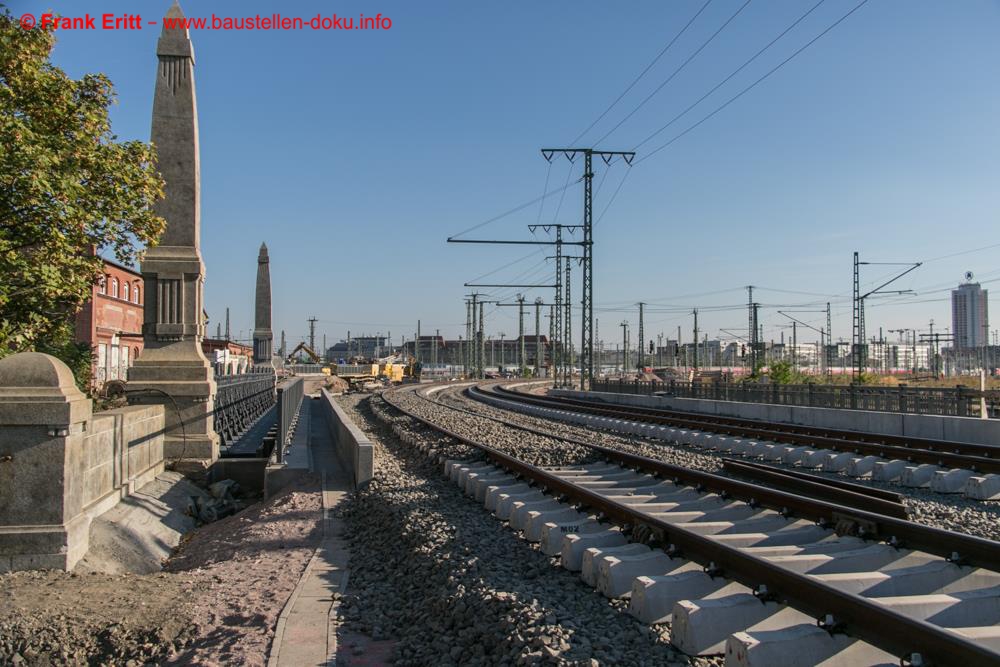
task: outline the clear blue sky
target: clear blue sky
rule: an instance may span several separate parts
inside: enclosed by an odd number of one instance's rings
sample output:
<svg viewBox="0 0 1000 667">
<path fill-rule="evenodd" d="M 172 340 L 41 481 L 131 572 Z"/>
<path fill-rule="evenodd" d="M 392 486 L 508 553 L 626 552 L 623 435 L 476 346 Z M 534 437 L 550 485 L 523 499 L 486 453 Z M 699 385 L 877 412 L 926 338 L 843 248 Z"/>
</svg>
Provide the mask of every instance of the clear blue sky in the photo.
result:
<svg viewBox="0 0 1000 667">
<path fill-rule="evenodd" d="M 331 344 L 349 331 L 412 336 L 420 317 L 425 333 L 439 327 L 448 337 L 464 333 L 463 283 L 533 252 L 534 248 L 446 244 L 445 238 L 516 206 L 567 182 L 567 161 L 544 162 L 538 148 L 569 143 L 612 102 L 703 4 L 703 0 L 603 2 L 592 0 L 507 1 L 215 2 L 184 0 L 187 16 L 385 14 L 393 27 L 383 32 L 268 31 L 254 32 L 193 31 L 201 137 L 203 250 L 207 267 L 206 298 L 212 333 L 229 305 L 235 335 L 249 335 L 256 257 L 261 240 L 271 248 L 275 332 L 286 329 L 291 344 L 301 339 L 313 314 Z M 1000 203 L 999 3 L 995 0 L 872 0 L 753 90 L 679 140 L 635 167 L 595 231 L 595 295 L 602 339 L 618 341 L 623 318 L 636 323 L 635 301 L 701 308 L 700 328 L 714 338 L 721 328 L 745 328 L 745 285 L 755 284 L 768 339 L 780 337 L 778 306 L 834 301 L 834 338 L 850 339 L 851 252 L 871 261 L 923 261 L 999 243 L 996 220 Z M 754 0 L 662 90 L 598 146 L 630 150 L 726 76 L 814 4 L 812 0 Z M 110 76 L 119 94 L 112 127 L 121 138 L 149 140 L 157 30 L 60 33 L 53 60 L 74 77 L 97 70 Z M 868 330 L 950 326 L 949 289 L 970 270 L 996 293 L 1000 247 L 930 261 L 897 285 L 918 295 L 869 303 Z M 845 14 L 858 0 L 827 0 L 784 38 L 682 119 L 639 149 L 638 159 L 709 113 Z M 744 0 L 713 0 L 683 36 L 580 143 L 595 142 L 631 111 L 739 8 Z M 569 188 L 556 218 L 558 196 L 469 233 L 468 238 L 529 238 L 526 224 L 579 221 L 581 189 Z M 138 12 L 159 20 L 170 2 L 16 0 L 8 5 L 15 14 L 53 9 L 67 15 Z M 490 276 L 488 281 L 550 280 L 545 250 Z M 651 304 L 646 332 L 691 335 L 691 316 Z M 603 211 L 626 168 L 597 171 L 596 212 Z M 516 308 L 503 308 L 488 317 L 488 333 L 517 334 Z M 871 267 L 862 272 L 870 286 L 894 267 Z M 799 315 L 821 326 L 821 314 Z"/>
</svg>

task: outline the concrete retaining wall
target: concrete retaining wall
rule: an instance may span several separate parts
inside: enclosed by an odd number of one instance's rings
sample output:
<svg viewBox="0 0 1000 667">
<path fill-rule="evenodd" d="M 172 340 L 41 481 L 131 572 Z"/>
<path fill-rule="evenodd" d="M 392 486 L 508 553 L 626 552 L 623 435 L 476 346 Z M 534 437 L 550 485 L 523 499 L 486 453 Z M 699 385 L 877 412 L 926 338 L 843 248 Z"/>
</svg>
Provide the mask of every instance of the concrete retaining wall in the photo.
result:
<svg viewBox="0 0 1000 667">
<path fill-rule="evenodd" d="M 353 422 L 337 403 L 329 391 L 324 388 L 320 399 L 328 421 L 331 436 L 339 459 L 352 473 L 355 487 L 361 487 L 367 484 L 373 476 L 374 462 L 374 445 Z"/>
<path fill-rule="evenodd" d="M 562 389 L 550 392 L 556 396 L 596 399 L 613 404 L 669 409 L 750 419 L 756 419 L 843 430 L 849 430 L 941 440 L 994 445 L 1000 446 L 1000 420 L 986 420 L 975 418 L 909 414 L 724 401 L 657 396 L 646 396 L 600 392 L 582 392 Z"/>
</svg>

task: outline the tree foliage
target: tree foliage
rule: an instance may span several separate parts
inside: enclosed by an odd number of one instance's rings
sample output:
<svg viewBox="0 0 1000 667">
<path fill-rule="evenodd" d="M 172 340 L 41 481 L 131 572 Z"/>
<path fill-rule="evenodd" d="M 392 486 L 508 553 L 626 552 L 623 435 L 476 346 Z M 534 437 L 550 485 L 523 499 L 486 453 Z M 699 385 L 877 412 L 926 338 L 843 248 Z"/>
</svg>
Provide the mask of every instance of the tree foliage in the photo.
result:
<svg viewBox="0 0 1000 667">
<path fill-rule="evenodd" d="M 783 360 L 773 362 L 769 365 L 768 372 L 768 376 L 773 383 L 778 384 L 800 384 L 803 380 L 801 373 L 788 361 Z"/>
<path fill-rule="evenodd" d="M 163 182 L 155 168 L 154 147 L 139 141 L 119 141 L 111 131 L 108 108 L 116 99 L 112 84 L 103 74 L 89 74 L 75 81 L 49 62 L 54 39 L 50 30 L 23 29 L 6 9 L 0 15 L 0 276 L 0 356 L 24 350 L 45 349 L 81 366 L 73 340 L 72 316 L 87 299 L 103 265 L 90 251 L 91 247 L 110 249 L 119 263 L 132 264 L 137 258 L 137 247 L 154 245 L 166 223 L 151 210 L 155 200 L 163 196 Z"/>
</svg>

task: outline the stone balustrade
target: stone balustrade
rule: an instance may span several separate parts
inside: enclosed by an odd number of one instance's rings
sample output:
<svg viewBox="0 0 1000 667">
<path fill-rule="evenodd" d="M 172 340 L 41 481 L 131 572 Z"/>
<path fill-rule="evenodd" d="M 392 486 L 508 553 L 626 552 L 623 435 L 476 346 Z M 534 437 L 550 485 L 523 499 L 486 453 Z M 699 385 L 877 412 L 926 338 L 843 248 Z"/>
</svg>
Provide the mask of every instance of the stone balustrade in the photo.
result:
<svg viewBox="0 0 1000 667">
<path fill-rule="evenodd" d="M 76 386 L 71 371 L 62 361 L 48 355 L 31 352 L 12 355 L 0 360 L 0 572 L 40 568 L 71 569 L 88 550 L 90 521 L 164 470 L 164 408 L 160 405 L 134 406 L 93 414 L 91 401 Z"/>
</svg>

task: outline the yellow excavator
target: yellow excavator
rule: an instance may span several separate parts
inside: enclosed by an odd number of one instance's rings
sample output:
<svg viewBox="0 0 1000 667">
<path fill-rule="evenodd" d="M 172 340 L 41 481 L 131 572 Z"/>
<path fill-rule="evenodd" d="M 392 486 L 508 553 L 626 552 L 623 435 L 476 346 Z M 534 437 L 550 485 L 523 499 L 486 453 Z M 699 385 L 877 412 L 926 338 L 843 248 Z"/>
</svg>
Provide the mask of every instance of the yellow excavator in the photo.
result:
<svg viewBox="0 0 1000 667">
<path fill-rule="evenodd" d="M 321 357 L 307 344 L 303 341 L 296 346 L 286 358 L 286 363 L 293 363 L 298 352 L 301 351 L 305 352 L 312 361 L 317 364 L 323 364 Z M 324 365 L 320 371 L 327 375 L 330 375 L 331 371 L 329 367 Z"/>
</svg>

